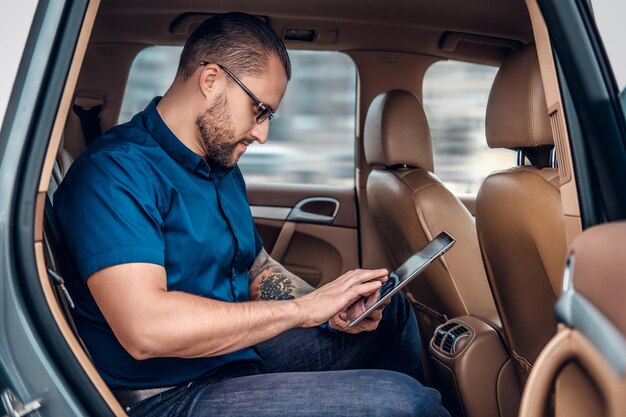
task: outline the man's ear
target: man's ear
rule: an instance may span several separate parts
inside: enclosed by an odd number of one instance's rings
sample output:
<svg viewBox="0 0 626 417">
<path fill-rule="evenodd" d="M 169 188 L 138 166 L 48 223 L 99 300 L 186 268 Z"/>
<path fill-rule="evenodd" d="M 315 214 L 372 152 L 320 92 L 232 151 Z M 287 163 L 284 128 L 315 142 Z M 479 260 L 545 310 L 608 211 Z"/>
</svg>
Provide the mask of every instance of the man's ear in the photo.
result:
<svg viewBox="0 0 626 417">
<path fill-rule="evenodd" d="M 201 67 L 200 76 L 198 81 L 199 83 L 200 90 L 205 97 L 210 96 L 215 89 L 216 85 L 217 77 L 219 73 L 219 65 L 209 63 Z"/>
</svg>

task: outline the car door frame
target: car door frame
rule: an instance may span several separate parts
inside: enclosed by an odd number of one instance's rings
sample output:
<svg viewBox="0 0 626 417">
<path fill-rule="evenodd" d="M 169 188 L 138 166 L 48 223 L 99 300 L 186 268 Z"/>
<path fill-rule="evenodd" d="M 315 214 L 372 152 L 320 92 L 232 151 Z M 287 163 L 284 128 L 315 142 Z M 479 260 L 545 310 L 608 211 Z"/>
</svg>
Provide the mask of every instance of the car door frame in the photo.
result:
<svg viewBox="0 0 626 417">
<path fill-rule="evenodd" d="M 4 341 L 0 344 L 0 363 L 7 385 L 21 402 L 40 401 L 44 415 L 115 415 L 96 388 L 66 341 L 43 294 L 35 247 L 42 211 L 40 188 L 44 162 L 72 65 L 81 60 L 84 47 L 78 42 L 90 33 L 100 0 L 42 0 L 38 4 L 0 132 L 0 177 L 2 181 L 0 204 L 0 303 L 3 309 L 0 321 Z"/>
<path fill-rule="evenodd" d="M 564 108 L 572 150 L 574 170 L 576 174 L 583 229 L 608 221 L 626 219 L 626 182 L 621 180 L 626 177 L 626 123 L 619 101 L 619 91 L 587 0 L 560 1 L 556 0 L 537 0 L 549 32 L 563 98 Z"/>
</svg>

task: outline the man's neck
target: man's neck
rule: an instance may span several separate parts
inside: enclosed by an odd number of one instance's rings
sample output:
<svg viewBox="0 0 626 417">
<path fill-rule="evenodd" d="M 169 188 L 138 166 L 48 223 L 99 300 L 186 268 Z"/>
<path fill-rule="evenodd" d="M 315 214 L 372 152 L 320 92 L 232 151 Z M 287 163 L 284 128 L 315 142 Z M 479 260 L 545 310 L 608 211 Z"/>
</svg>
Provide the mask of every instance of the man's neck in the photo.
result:
<svg viewBox="0 0 626 417">
<path fill-rule="evenodd" d="M 195 110 L 192 107 L 192 100 L 182 100 L 184 92 L 170 88 L 157 105 L 157 111 L 167 126 L 182 143 L 195 153 L 204 157 L 204 153 L 197 140 L 197 129 L 196 125 L 197 117 Z"/>
</svg>

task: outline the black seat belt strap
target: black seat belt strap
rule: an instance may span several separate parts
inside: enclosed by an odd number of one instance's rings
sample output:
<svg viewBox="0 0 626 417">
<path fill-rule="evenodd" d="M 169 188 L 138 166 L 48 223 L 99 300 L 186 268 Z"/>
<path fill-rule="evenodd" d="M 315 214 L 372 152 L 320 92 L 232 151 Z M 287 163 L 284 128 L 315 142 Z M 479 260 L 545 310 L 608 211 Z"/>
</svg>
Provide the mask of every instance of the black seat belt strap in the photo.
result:
<svg viewBox="0 0 626 417">
<path fill-rule="evenodd" d="M 106 101 L 106 92 L 102 90 L 80 90 L 75 95 L 72 109 L 78 118 L 80 123 L 80 128 L 84 138 L 85 145 L 88 146 L 97 138 L 102 134 L 101 119 L 101 114 Z"/>
<path fill-rule="evenodd" d="M 98 105 L 88 109 L 80 106 L 78 104 L 74 104 L 72 108 L 74 112 L 78 117 L 80 121 L 81 127 L 86 145 L 88 146 L 98 137 L 102 134 L 102 131 L 100 123 L 100 114 L 102 110 L 102 105 Z"/>
<path fill-rule="evenodd" d="M 44 243 L 44 255 L 46 259 L 48 277 L 54 288 L 55 294 L 69 326 L 74 335 L 90 360 L 93 360 L 86 346 L 81 338 L 74 320 L 73 312 L 76 308 L 74 301 L 65 285 L 65 279 L 60 275 L 59 262 L 63 261 L 68 262 L 68 260 L 60 257 L 68 254 L 55 254 L 60 258 L 55 260 L 54 246 L 57 250 L 61 249 L 62 243 L 60 233 L 53 210 L 52 202 L 47 194 L 46 197 L 44 211 L 45 215 L 43 239 Z"/>
</svg>

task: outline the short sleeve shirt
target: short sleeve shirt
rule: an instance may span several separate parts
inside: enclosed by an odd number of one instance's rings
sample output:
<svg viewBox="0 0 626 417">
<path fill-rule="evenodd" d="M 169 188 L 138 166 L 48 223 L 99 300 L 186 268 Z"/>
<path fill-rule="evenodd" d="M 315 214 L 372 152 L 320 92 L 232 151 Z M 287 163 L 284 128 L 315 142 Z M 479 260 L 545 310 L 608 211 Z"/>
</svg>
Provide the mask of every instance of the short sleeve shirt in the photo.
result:
<svg viewBox="0 0 626 417">
<path fill-rule="evenodd" d="M 166 125 L 156 109 L 158 97 L 128 123 L 114 127 L 95 141 L 77 158 L 54 196 L 54 210 L 68 247 L 80 272 L 80 277 L 67 277 L 67 284 L 77 304 L 76 319 L 79 332 L 104 379 L 112 387 L 144 388 L 170 386 L 198 379 L 231 362 L 260 359 L 252 347 L 218 357 L 186 359 L 180 358 L 157 358 L 139 361 L 131 357 L 119 343 L 98 308 L 86 285 L 87 279 L 95 272 L 114 265 L 139 262 L 161 265 L 166 269 L 168 291 L 181 291 L 225 302 L 240 302 L 249 300 L 248 271 L 263 245 L 255 228 L 246 194 L 244 179 L 238 167 L 216 170 L 183 144 Z M 198 319 L 210 321 L 210 316 Z"/>
</svg>

